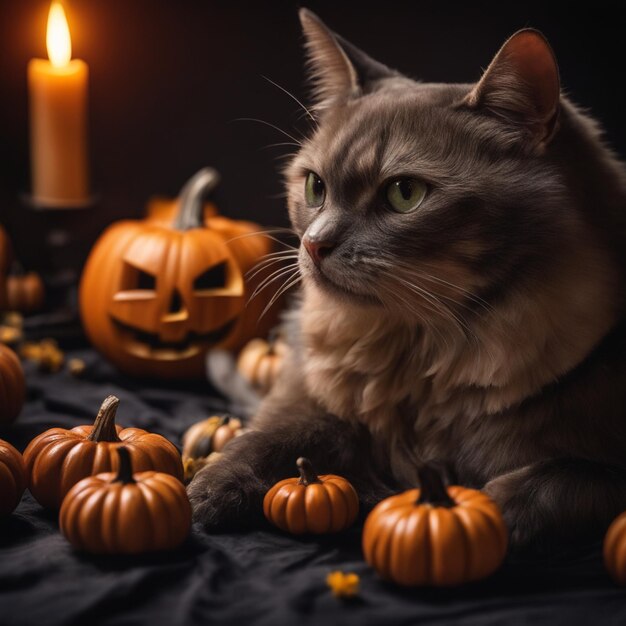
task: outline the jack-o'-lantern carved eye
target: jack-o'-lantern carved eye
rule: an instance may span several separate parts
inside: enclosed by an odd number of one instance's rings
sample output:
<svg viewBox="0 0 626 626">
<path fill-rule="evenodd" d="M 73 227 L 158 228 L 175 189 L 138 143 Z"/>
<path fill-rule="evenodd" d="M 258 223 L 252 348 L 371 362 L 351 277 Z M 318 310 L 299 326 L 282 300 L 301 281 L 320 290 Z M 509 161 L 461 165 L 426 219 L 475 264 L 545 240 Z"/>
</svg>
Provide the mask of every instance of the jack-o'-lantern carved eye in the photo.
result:
<svg viewBox="0 0 626 626">
<path fill-rule="evenodd" d="M 156 291 L 156 276 L 126 261 L 124 264 L 122 274 L 120 286 L 122 290 Z"/>
<path fill-rule="evenodd" d="M 136 288 L 142 290 L 156 290 L 156 277 L 140 269 L 137 269 L 137 284 Z"/>
<path fill-rule="evenodd" d="M 226 286 L 228 274 L 228 267 L 226 262 L 222 262 L 205 271 L 194 279 L 193 286 L 196 291 L 224 288 Z"/>
</svg>

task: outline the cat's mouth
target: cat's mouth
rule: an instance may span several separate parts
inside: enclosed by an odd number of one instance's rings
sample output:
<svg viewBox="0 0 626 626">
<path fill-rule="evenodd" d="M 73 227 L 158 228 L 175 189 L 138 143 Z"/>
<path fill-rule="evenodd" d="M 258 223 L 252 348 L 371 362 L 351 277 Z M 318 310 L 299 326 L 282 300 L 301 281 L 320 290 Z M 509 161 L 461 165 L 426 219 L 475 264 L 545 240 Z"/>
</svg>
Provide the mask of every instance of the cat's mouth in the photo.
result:
<svg viewBox="0 0 626 626">
<path fill-rule="evenodd" d="M 312 266 L 308 273 L 311 277 L 317 286 L 334 295 L 346 299 L 356 300 L 363 304 L 367 304 L 380 306 L 382 302 L 375 294 L 358 291 L 349 286 L 342 284 L 330 277 L 329 273 L 316 266 Z"/>
</svg>

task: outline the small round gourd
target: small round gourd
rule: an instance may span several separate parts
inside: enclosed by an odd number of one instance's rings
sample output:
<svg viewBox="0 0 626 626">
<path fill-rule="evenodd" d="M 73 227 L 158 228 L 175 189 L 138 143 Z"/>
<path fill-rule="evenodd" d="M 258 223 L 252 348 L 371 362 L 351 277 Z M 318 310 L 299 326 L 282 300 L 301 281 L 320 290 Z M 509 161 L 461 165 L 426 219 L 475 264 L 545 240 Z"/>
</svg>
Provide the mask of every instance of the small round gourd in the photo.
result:
<svg viewBox="0 0 626 626">
<path fill-rule="evenodd" d="M 280 481 L 269 490 L 264 498 L 263 506 L 265 517 L 273 524 L 282 530 L 294 534 L 322 534 L 339 532 L 351 526 L 357 518 L 359 507 L 358 496 L 352 485 L 345 478 L 332 474 L 317 476 L 309 460 L 302 457 L 296 461 L 300 474 L 299 478 L 290 478 Z"/>
<path fill-rule="evenodd" d="M 133 474 L 131 456 L 127 448 L 118 446 L 116 453 L 119 457 L 117 473 L 103 473 L 83 479 L 73 486 L 64 499 L 60 510 L 59 521 L 61 531 L 75 548 L 98 554 L 132 554 L 173 549 L 180 545 L 188 535 L 191 527 L 191 509 L 186 492 L 180 481 L 168 474 L 152 471 L 141 472 Z"/>
<path fill-rule="evenodd" d="M 287 350 L 286 343 L 279 338 L 272 338 L 268 341 L 260 338 L 255 338 L 246 344 L 239 355 L 237 362 L 237 368 L 241 376 L 262 393 L 267 393 L 274 383 L 281 369 Z"/>
<path fill-rule="evenodd" d="M 230 440 L 244 432 L 241 421 L 235 417 L 227 416 L 212 416 L 190 426 L 185 433 L 182 440 L 183 446 L 182 456 L 185 478 L 188 483 L 193 477 L 208 461 L 210 455 L 221 451 Z"/>
<path fill-rule="evenodd" d="M 181 457 L 175 446 L 163 436 L 136 428 L 124 428 L 115 425 L 115 415 L 120 400 L 114 396 L 108 396 L 103 403 L 93 425 L 82 425 L 69 430 L 61 428 L 52 428 L 32 440 L 24 452 L 24 457 L 29 475 L 29 487 L 32 494 L 43 507 L 58 508 L 69 489 L 81 479 L 98 473 L 116 470 L 118 461 L 117 448 L 124 446 L 128 449 L 137 471 L 155 470 L 167 473 L 182 481 L 183 473 Z"/>
<path fill-rule="evenodd" d="M 4 344 L 0 344 L 0 425 L 10 423 L 15 420 L 20 412 L 24 402 L 26 385 L 23 370 L 19 359 L 13 350 Z"/>
<path fill-rule="evenodd" d="M 626 513 L 622 513 L 611 524 L 605 536 L 603 548 L 604 565 L 616 583 L 623 586 L 626 586 Z"/>
<path fill-rule="evenodd" d="M 14 311 L 18 311 L 25 314 L 33 313 L 41 309 L 44 303 L 45 297 L 45 290 L 43 282 L 39 274 L 32 272 L 28 272 L 23 274 L 12 274 L 7 277 L 7 292 L 8 308 Z"/>
<path fill-rule="evenodd" d="M 508 541 L 508 532 L 498 507 L 488 496 L 480 491 L 457 486 L 445 487 L 439 473 L 431 466 L 426 465 L 419 470 L 420 489 L 412 489 L 385 499 L 377 504 L 366 519 L 362 540 L 365 559 L 383 578 L 405 586 L 453 586 L 481 579 L 490 575 L 500 566 L 506 554 Z"/>
<path fill-rule="evenodd" d="M 21 454 L 10 444 L 4 440 L 0 440 L 0 516 L 4 516 L 9 514 L 16 508 L 20 501 L 23 493 L 27 486 L 27 475 L 25 465 Z"/>
</svg>

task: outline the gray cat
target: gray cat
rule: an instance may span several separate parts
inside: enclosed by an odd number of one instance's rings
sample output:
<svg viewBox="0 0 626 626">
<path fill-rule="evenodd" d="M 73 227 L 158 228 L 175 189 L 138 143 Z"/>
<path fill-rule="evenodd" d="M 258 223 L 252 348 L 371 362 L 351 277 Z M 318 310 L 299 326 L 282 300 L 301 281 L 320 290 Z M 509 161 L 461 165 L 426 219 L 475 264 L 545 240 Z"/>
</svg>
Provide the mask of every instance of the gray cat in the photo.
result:
<svg viewBox="0 0 626 626">
<path fill-rule="evenodd" d="M 417 485 L 417 466 L 436 459 L 459 484 L 485 489 L 502 507 L 514 549 L 540 549 L 597 537 L 626 505 L 626 330 L 624 320 L 626 170 L 604 143 L 598 125 L 560 93 L 558 70 L 551 48 L 539 32 L 524 29 L 508 39 L 477 84 L 424 84 L 410 79 L 373 60 L 327 28 L 313 13 L 300 11 L 314 84 L 316 127 L 286 169 L 289 215 L 301 242 L 298 258 L 303 293 L 287 321 L 291 355 L 282 375 L 252 421 L 253 431 L 229 444 L 222 458 L 199 473 L 188 488 L 196 519 L 208 528 L 259 525 L 264 492 L 277 480 L 295 474 L 295 458 L 308 455 L 319 471 L 343 474 L 353 482 L 366 509 L 390 493 Z"/>
</svg>

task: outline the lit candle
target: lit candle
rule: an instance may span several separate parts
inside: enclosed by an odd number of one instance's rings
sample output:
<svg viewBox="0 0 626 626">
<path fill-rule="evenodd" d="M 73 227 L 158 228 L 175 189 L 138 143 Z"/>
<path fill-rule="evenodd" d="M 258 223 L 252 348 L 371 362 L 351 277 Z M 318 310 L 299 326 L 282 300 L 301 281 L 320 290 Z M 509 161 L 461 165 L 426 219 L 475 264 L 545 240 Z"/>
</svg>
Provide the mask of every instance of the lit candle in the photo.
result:
<svg viewBox="0 0 626 626">
<path fill-rule="evenodd" d="M 71 40 L 65 13 L 60 2 L 53 0 L 48 17 L 46 40 L 49 60 L 33 59 L 28 63 L 28 77 L 30 114 L 32 189 L 33 203 L 39 206 L 57 207 L 62 206 L 72 207 L 86 205 L 89 200 L 89 191 L 87 145 L 87 100 L 88 66 L 83 60 L 71 59 Z"/>
</svg>

